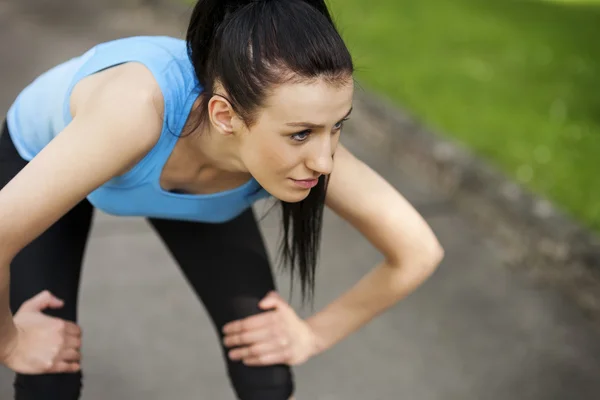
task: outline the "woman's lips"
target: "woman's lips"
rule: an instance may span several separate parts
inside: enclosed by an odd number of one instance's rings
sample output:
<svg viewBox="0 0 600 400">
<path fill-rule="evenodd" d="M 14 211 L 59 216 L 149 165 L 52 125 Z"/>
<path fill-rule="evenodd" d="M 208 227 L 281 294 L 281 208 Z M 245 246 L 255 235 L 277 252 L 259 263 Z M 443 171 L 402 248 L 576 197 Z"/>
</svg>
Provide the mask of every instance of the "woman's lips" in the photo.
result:
<svg viewBox="0 0 600 400">
<path fill-rule="evenodd" d="M 319 180 L 317 177 L 313 179 L 299 180 L 291 179 L 296 185 L 306 189 L 309 189 L 317 185 Z"/>
</svg>

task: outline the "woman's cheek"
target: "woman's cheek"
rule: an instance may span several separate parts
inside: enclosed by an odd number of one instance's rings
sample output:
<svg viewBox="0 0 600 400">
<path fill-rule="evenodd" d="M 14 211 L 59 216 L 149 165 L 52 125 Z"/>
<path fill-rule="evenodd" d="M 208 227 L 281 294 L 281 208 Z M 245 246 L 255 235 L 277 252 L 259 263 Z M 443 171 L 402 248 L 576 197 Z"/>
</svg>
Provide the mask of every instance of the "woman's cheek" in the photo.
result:
<svg viewBox="0 0 600 400">
<path fill-rule="evenodd" d="M 276 171 L 280 173 L 285 173 L 296 167 L 298 155 L 293 150 L 293 146 L 287 146 L 275 143 L 270 143 L 264 145 L 261 151 L 263 161 L 272 171 Z"/>
</svg>

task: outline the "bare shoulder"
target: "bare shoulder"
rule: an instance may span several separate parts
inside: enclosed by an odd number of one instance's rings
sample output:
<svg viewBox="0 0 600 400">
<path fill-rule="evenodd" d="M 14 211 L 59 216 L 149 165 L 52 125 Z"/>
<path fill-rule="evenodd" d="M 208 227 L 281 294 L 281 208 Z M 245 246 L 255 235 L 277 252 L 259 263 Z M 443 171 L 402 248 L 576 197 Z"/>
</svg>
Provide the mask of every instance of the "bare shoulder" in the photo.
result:
<svg viewBox="0 0 600 400">
<path fill-rule="evenodd" d="M 156 145 L 162 132 L 164 113 L 164 100 L 158 83 L 151 72 L 140 63 L 125 63 L 93 74 L 81 80 L 74 88 L 70 99 L 71 113 L 73 117 L 71 129 L 94 141 L 91 136 L 100 135 L 114 143 L 118 143 L 121 151 L 113 153 L 114 161 L 123 166 L 118 174 L 125 173 L 138 162 Z"/>
<path fill-rule="evenodd" d="M 155 142 L 160 134 L 164 115 L 164 100 L 158 83 L 150 71 L 140 63 L 131 62 L 112 67 L 89 76 L 83 79 L 74 87 L 70 100 L 71 113 L 74 118 L 89 118 L 92 114 L 100 118 L 105 117 L 119 123 L 123 128 L 132 127 L 138 132 L 143 132 L 141 139 L 147 138 L 151 142 Z"/>
</svg>

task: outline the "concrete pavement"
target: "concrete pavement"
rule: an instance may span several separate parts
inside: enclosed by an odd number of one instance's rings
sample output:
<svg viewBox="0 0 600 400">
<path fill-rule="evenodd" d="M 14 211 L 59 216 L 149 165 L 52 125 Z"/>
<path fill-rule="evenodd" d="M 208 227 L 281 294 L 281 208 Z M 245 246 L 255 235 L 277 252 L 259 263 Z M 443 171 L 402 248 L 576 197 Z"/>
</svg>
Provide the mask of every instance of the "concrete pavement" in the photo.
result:
<svg viewBox="0 0 600 400">
<path fill-rule="evenodd" d="M 600 341 L 595 330 L 578 309 L 559 294 L 538 284 L 523 274 L 505 269 L 494 243 L 488 242 L 480 230 L 464 218 L 421 171 L 405 169 L 380 150 L 368 114 L 358 108 L 343 138 L 346 145 L 390 181 L 424 213 L 446 249 L 446 260 L 434 276 L 415 294 L 336 347 L 296 370 L 299 399 L 339 400 L 506 400 L 600 399 Z M 79 320 L 85 331 L 85 374 L 84 400 L 112 399 L 151 400 L 232 399 L 212 326 L 167 252 L 142 219 L 123 219 L 97 214 L 85 261 Z M 148 14 L 130 11 L 104 13 L 85 4 L 68 10 L 49 2 L 0 0 L 0 110 L 3 114 L 20 88 L 38 73 L 68 57 L 76 55 L 100 40 L 141 33 L 181 34 L 183 25 L 159 20 L 148 22 Z M 316 305 L 318 309 L 345 290 L 380 260 L 380 255 L 345 222 L 327 212 L 321 266 L 318 278 Z M 267 215 L 262 228 L 272 252 L 275 248 L 278 233 L 277 212 Z M 11 399 L 11 373 L 0 368 L 0 399 Z M 281 276 L 281 287 L 286 291 L 286 276 Z M 259 204 L 256 212 L 263 213 L 267 205 Z"/>
</svg>

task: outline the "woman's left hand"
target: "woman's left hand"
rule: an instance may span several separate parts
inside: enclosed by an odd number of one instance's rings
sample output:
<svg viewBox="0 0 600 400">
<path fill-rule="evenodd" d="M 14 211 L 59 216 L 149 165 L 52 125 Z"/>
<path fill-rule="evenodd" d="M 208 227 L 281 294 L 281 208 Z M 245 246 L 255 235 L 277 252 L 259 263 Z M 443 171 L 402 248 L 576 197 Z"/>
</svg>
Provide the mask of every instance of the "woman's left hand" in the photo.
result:
<svg viewBox="0 0 600 400">
<path fill-rule="evenodd" d="M 278 364 L 297 365 L 303 363 L 317 353 L 316 338 L 314 332 L 276 292 L 270 292 L 259 304 L 260 308 L 267 311 L 244 319 L 231 322 L 223 326 L 224 343 L 227 348 L 234 348 L 229 351 L 230 360 L 241 361 L 246 365 L 253 366 L 261 366 Z"/>
</svg>

